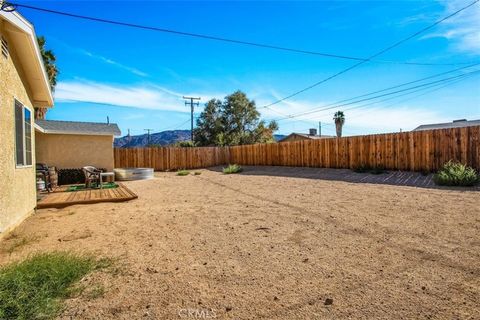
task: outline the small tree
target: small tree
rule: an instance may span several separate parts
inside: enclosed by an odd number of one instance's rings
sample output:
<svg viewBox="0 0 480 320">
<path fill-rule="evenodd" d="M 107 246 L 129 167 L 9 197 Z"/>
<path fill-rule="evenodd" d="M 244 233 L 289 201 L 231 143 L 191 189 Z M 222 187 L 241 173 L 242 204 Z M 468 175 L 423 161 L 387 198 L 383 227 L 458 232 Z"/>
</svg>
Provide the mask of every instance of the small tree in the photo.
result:
<svg viewBox="0 0 480 320">
<path fill-rule="evenodd" d="M 333 119 L 335 122 L 337 138 L 342 136 L 342 129 L 345 122 L 345 116 L 343 112 L 341 111 L 337 111 L 334 115 Z"/>
</svg>

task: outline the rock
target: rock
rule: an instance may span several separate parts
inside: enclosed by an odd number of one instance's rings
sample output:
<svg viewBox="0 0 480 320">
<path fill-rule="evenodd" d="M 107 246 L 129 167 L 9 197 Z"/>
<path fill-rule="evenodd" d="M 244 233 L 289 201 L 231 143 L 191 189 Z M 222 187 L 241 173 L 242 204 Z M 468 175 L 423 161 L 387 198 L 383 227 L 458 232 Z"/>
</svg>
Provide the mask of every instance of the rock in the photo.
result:
<svg viewBox="0 0 480 320">
<path fill-rule="evenodd" d="M 226 309 L 227 313 L 228 312 L 232 310 L 232 307 L 231 306 L 227 306 Z"/>
<path fill-rule="evenodd" d="M 326 298 L 324 302 L 324 305 L 332 305 L 333 303 L 333 299 L 331 298 Z"/>
</svg>

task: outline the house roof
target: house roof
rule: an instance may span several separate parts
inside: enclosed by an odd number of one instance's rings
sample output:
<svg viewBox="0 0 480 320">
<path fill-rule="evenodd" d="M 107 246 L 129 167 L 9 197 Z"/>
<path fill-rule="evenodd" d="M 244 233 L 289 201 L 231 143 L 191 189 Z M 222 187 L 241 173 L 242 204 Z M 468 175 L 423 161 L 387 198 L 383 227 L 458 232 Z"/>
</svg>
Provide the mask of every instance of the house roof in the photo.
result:
<svg viewBox="0 0 480 320">
<path fill-rule="evenodd" d="M 32 103 L 34 107 L 49 107 L 53 106 L 53 98 L 48 78 L 45 69 L 33 25 L 30 23 L 16 11 L 10 12 L 0 11 L 0 22 L 4 27 L 6 40 L 9 42 L 9 46 L 15 54 L 18 59 L 27 83 L 32 94 Z"/>
<path fill-rule="evenodd" d="M 457 120 L 450 122 L 446 123 L 430 124 L 421 125 L 414 129 L 412 130 L 415 131 L 419 131 L 437 129 L 441 129 L 456 128 L 474 126 L 480 126 L 480 119 L 478 120 L 470 120 L 470 121 L 461 119 L 463 120 Z"/>
<path fill-rule="evenodd" d="M 297 135 L 295 136 L 300 136 L 306 139 L 313 139 L 311 140 L 318 139 L 330 138 L 334 136 L 321 135 L 321 136 L 316 135 L 312 135 L 301 133 L 291 133 L 284 138 L 279 141 L 280 142 L 286 140 L 291 137 Z"/>
<path fill-rule="evenodd" d="M 44 120 L 37 119 L 35 122 L 35 128 L 41 132 L 49 134 L 68 134 L 91 135 L 105 135 L 120 136 L 121 132 L 117 124 L 113 123 L 105 123 L 83 122 L 64 121 L 48 120 Z"/>
</svg>

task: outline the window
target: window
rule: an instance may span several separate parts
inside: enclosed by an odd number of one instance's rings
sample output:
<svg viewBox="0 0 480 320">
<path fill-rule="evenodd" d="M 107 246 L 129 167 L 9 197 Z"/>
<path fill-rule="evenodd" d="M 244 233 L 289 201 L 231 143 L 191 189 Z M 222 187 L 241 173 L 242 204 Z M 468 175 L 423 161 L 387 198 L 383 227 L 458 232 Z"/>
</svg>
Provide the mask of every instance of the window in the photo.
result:
<svg viewBox="0 0 480 320">
<path fill-rule="evenodd" d="M 19 101 L 15 100 L 15 131 L 16 153 L 16 166 L 28 166 L 32 165 L 32 136 L 31 117 L 31 111 L 23 106 Z"/>
</svg>

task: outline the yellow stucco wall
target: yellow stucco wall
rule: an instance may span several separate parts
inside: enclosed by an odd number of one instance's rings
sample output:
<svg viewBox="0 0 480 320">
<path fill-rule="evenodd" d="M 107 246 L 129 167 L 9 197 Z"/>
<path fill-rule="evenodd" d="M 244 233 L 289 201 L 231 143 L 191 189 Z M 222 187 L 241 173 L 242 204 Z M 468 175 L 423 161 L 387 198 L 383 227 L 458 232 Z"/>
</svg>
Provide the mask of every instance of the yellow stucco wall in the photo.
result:
<svg viewBox="0 0 480 320">
<path fill-rule="evenodd" d="M 36 156 L 37 162 L 42 163 L 59 168 L 81 168 L 84 166 L 91 165 L 100 168 L 105 168 L 110 171 L 113 170 L 114 163 L 113 144 L 113 136 L 89 135 L 53 134 L 47 134 L 36 131 Z"/>
<path fill-rule="evenodd" d="M 0 238 L 9 230 L 17 225 L 33 212 L 36 205 L 36 193 L 35 170 L 34 166 L 17 168 L 15 162 L 15 140 L 14 117 L 14 99 L 18 100 L 31 110 L 32 118 L 34 113 L 31 96 L 28 91 L 25 81 L 24 72 L 21 68 L 15 53 L 14 48 L 10 45 L 10 56 L 7 58 L 0 54 Z M 8 41 L 10 40 L 5 34 L 3 27 L 0 21 L 0 34 Z M 32 124 L 32 150 L 35 150 L 35 144 L 33 135 L 33 122 Z M 35 155 L 33 155 L 33 165 L 35 162 Z"/>
</svg>

